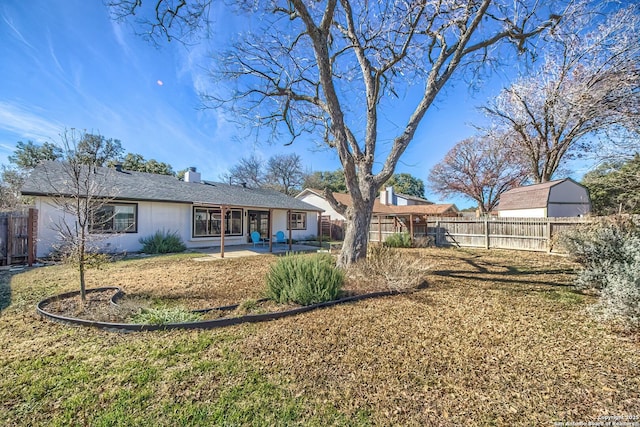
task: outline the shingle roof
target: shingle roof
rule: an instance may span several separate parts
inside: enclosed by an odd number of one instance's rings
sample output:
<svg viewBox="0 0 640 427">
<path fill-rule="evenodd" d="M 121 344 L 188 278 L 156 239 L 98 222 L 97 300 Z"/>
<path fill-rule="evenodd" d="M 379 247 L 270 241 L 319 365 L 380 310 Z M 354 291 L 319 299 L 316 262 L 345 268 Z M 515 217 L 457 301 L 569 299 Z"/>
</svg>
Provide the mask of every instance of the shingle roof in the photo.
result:
<svg viewBox="0 0 640 427">
<path fill-rule="evenodd" d="M 321 211 L 321 209 L 302 201 L 273 190 L 263 189 L 254 189 L 207 181 L 197 183 L 180 181 L 172 176 L 154 174 L 124 170 L 119 172 L 111 168 L 96 168 L 95 172 L 101 185 L 102 193 L 94 196 L 133 201 L 155 201 L 196 204 L 201 203 L 243 207 L 291 209 L 306 211 Z M 22 195 L 70 195 L 70 186 L 65 183 L 65 168 L 62 162 L 45 162 L 34 169 L 26 180 L 22 188 Z"/>
<path fill-rule="evenodd" d="M 416 201 L 422 203 L 428 204 L 432 204 L 434 203 L 426 199 L 419 197 L 402 193 L 397 193 L 396 191 L 395 195 L 404 198 L 404 199 Z"/>
<path fill-rule="evenodd" d="M 565 179 L 546 182 L 544 183 L 519 187 L 506 191 L 500 196 L 499 203 L 496 210 L 513 210 L 517 209 L 546 208 L 549 198 L 550 189 L 554 186 L 571 179 L 565 177 Z"/>
<path fill-rule="evenodd" d="M 401 215 L 408 215 L 412 214 L 421 215 L 431 215 L 435 216 L 451 212 L 457 213 L 457 207 L 453 204 L 440 204 L 418 205 L 405 205 L 401 206 L 395 205 L 383 205 L 377 197 L 374 202 L 373 210 L 373 214 Z M 333 192 L 334 198 L 339 202 L 347 206 L 351 206 L 352 202 L 350 194 Z M 308 188 L 304 190 L 324 198 L 324 194 L 322 190 Z"/>
</svg>

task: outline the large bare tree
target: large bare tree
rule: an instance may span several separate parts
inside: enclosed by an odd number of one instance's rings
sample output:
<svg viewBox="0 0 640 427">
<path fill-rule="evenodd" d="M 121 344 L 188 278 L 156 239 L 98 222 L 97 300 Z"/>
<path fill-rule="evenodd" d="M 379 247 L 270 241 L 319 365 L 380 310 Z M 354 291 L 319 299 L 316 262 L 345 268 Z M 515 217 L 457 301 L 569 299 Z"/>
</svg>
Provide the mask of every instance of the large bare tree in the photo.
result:
<svg viewBox="0 0 640 427">
<path fill-rule="evenodd" d="M 528 174 L 526 167 L 517 161 L 518 157 L 511 150 L 511 145 L 508 141 L 510 135 L 493 133 L 485 135 L 476 136 L 462 140 L 458 143 L 445 155 L 444 159 L 433 167 L 428 178 L 430 188 L 437 193 L 446 197 L 454 195 L 463 195 L 476 201 L 480 213 L 484 214 L 493 210 L 496 206 L 502 193 L 523 183 Z"/>
<path fill-rule="evenodd" d="M 348 219 L 343 248 L 338 261 L 343 267 L 366 256 L 371 211 L 379 189 L 392 175 L 398 161 L 413 138 L 420 123 L 442 89 L 454 75 L 473 71 L 505 51 L 501 47 L 504 42 L 512 42 L 523 51 L 529 39 L 555 24 L 565 12 L 563 2 L 555 2 L 541 10 L 538 2 L 525 0 L 429 0 L 361 1 L 339 0 L 312 1 L 298 0 L 256 1 L 243 8 L 246 13 L 262 13 L 253 30 L 242 34 L 235 44 L 218 60 L 216 74 L 231 89 L 231 93 L 210 93 L 207 99 L 216 107 L 222 104 L 235 108 L 238 115 L 265 129 L 287 132 L 292 140 L 305 133 L 317 134 L 327 146 L 336 151 L 343 168 L 352 204 L 348 206 L 338 203 L 329 191 L 325 193 L 333 207 Z M 123 0 L 114 6 L 115 14 L 121 16 L 137 12 L 148 17 L 148 32 L 171 33 L 171 23 L 185 23 L 195 16 L 193 7 L 203 3 L 205 12 L 211 4 L 193 1 L 152 0 L 148 14 L 140 12 L 143 2 L 139 0 Z M 388 135 L 381 126 L 381 119 L 406 102 L 412 103 L 412 110 L 395 135 Z M 420 95 L 410 101 L 399 97 L 397 93 L 416 93 Z M 380 147 L 378 143 L 381 133 L 390 144 Z"/>
<path fill-rule="evenodd" d="M 605 14 L 590 13 L 584 15 L 585 19 L 570 22 L 554 36 L 540 68 L 505 89 L 484 109 L 497 125 L 518 135 L 514 140 L 520 156 L 528 161 L 531 177 L 535 183 L 550 181 L 557 170 L 568 160 L 596 152 L 609 152 L 600 145 L 598 137 L 605 137 L 604 142 L 609 145 L 613 142 L 606 137 L 612 133 L 637 132 L 637 124 L 640 118 L 640 5 L 636 4 Z M 636 138 L 636 151 L 639 146 Z"/>
</svg>

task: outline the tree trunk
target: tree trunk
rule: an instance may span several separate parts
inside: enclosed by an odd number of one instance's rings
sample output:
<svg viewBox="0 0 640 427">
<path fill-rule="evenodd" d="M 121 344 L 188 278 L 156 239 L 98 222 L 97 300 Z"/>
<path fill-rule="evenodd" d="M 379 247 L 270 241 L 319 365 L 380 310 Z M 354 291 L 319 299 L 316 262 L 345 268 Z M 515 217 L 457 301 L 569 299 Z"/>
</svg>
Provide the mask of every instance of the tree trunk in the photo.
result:
<svg viewBox="0 0 640 427">
<path fill-rule="evenodd" d="M 79 270 L 80 290 L 81 299 L 84 303 L 86 300 L 85 270 L 86 257 L 85 254 L 85 237 L 84 232 L 81 232 L 81 241 L 78 247 L 78 266 Z"/>
<path fill-rule="evenodd" d="M 350 219 L 346 223 L 346 229 L 342 249 L 338 258 L 337 266 L 344 268 L 366 257 L 370 225 L 372 214 L 371 209 L 350 209 Z"/>
</svg>

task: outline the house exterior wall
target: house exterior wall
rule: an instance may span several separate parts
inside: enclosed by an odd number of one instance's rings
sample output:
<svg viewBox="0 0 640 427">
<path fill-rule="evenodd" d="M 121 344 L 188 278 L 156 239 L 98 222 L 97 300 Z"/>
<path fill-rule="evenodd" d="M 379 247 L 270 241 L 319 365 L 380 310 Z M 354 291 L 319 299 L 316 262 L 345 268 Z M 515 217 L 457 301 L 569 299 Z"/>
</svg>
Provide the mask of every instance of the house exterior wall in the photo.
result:
<svg viewBox="0 0 640 427">
<path fill-rule="evenodd" d="M 297 240 L 304 239 L 308 237 L 317 235 L 318 229 L 318 218 L 316 212 L 306 212 L 306 228 L 299 230 L 292 230 L 292 239 Z M 288 240 L 289 232 L 287 226 L 287 210 L 274 210 L 272 220 L 272 229 L 274 236 L 277 231 L 282 231 Z"/>
<path fill-rule="evenodd" d="M 498 217 L 506 217 L 529 218 L 543 218 L 547 216 L 547 208 L 532 208 L 530 209 L 504 210 L 498 210 Z"/>
<path fill-rule="evenodd" d="M 96 235 L 96 246 L 100 251 L 115 253 L 140 251 L 142 246 L 138 239 L 154 234 L 157 230 L 177 233 L 188 248 L 202 248 L 220 245 L 220 237 L 193 237 L 193 205 L 189 204 L 138 201 L 125 203 L 137 203 L 137 233 L 124 233 Z M 38 210 L 38 230 L 37 257 L 44 257 L 49 255 L 59 240 L 55 225 L 61 221 L 65 215 L 52 203 L 51 198 L 41 197 L 36 197 L 35 205 Z M 293 230 L 292 237 L 298 239 L 317 234 L 317 212 L 307 212 L 306 230 Z M 247 209 L 243 209 L 243 234 L 239 236 L 225 236 L 225 246 L 244 244 L 249 242 Z M 288 231 L 286 227 L 287 215 L 287 210 L 274 210 L 272 216 L 273 232 L 281 230 L 288 236 Z M 71 215 L 67 215 L 66 222 L 72 225 L 75 221 Z"/>
<path fill-rule="evenodd" d="M 328 201 L 322 197 L 312 193 L 308 193 L 298 199 L 324 210 L 322 214 L 324 216 L 330 216 L 330 220 L 345 220 L 344 216 L 335 211 Z"/>
</svg>

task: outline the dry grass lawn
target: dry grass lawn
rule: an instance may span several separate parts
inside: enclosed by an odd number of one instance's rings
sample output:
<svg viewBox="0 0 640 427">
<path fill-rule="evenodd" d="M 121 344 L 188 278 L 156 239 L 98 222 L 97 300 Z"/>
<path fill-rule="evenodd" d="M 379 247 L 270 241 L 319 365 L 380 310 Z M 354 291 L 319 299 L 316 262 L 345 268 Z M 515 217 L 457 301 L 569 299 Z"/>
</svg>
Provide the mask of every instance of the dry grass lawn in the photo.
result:
<svg viewBox="0 0 640 427">
<path fill-rule="evenodd" d="M 14 425 L 385 425 L 484 426 L 551 425 L 555 422 L 596 422 L 606 416 L 621 416 L 640 423 L 640 337 L 594 321 L 586 310 L 596 299 L 571 291 L 573 266 L 565 258 L 522 252 L 434 249 L 414 249 L 405 253 L 432 266 L 426 277 L 427 287 L 409 294 L 347 304 L 261 324 L 248 324 L 215 330 L 121 334 L 57 324 L 38 319 L 34 306 L 40 298 L 76 288 L 72 269 L 54 265 L 0 278 L 0 425 Z M 151 295 L 201 307 L 229 304 L 261 297 L 265 272 L 276 257 L 264 256 L 208 262 L 195 262 L 192 255 L 176 255 L 116 262 L 88 273 L 91 287 L 117 285 L 130 295 Z"/>
</svg>

